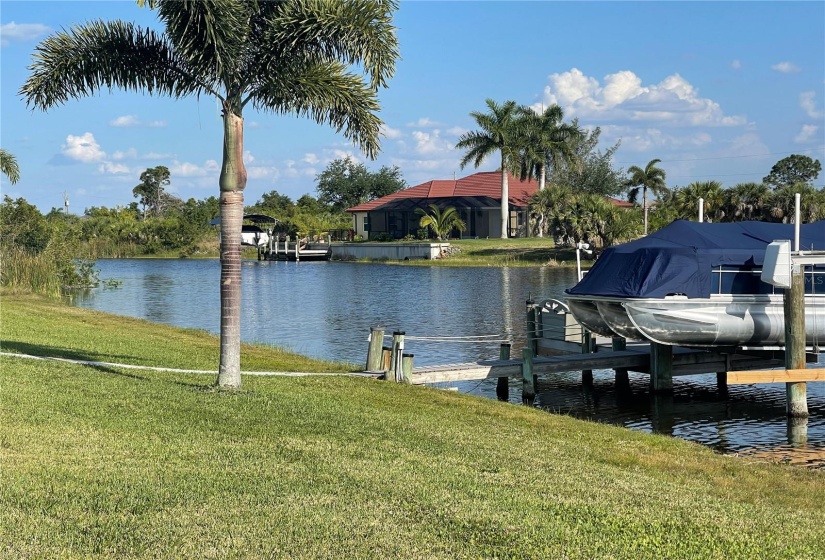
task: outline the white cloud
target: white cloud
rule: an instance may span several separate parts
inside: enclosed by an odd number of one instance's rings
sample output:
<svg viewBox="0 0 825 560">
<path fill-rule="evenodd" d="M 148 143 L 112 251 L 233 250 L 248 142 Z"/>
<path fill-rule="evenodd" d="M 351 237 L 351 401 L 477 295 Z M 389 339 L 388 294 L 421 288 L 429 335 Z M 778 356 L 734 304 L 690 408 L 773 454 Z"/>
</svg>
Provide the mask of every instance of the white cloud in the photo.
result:
<svg viewBox="0 0 825 560">
<path fill-rule="evenodd" d="M 150 152 L 141 156 L 141 159 L 145 160 L 149 160 L 151 159 L 156 160 L 160 160 L 171 159 L 175 158 L 175 154 L 165 153 Z"/>
<path fill-rule="evenodd" d="M 306 153 L 302 161 L 311 165 L 315 165 L 319 163 L 319 159 L 317 155 L 313 153 Z"/>
<path fill-rule="evenodd" d="M 18 24 L 12 21 L 6 24 L 0 25 L 0 46 L 6 46 L 13 42 L 33 41 L 50 32 L 51 28 L 42 24 Z"/>
<path fill-rule="evenodd" d="M 579 70 L 574 68 L 567 72 L 552 74 L 544 91 L 543 102 L 533 106 L 536 111 L 549 104 L 559 104 L 569 116 L 607 120 L 629 120 L 643 122 L 659 122 L 677 126 L 736 126 L 746 124 L 743 116 L 725 116 L 719 104 L 709 99 L 700 97 L 697 90 L 686 80 L 678 74 L 669 75 L 658 84 L 643 85 L 641 79 L 631 71 L 626 70 L 605 76 L 601 83 L 595 78 L 586 76 Z"/>
<path fill-rule="evenodd" d="M 460 126 L 456 126 L 446 129 L 445 132 L 449 135 L 455 137 L 459 137 L 466 133 L 470 130 Z"/>
<path fill-rule="evenodd" d="M 243 156 L 243 162 L 244 164 L 248 164 L 252 163 L 255 159 L 251 152 L 247 150 L 248 151 L 244 151 Z"/>
<path fill-rule="evenodd" d="M 134 115 L 124 115 L 109 121 L 109 126 L 121 128 L 132 127 L 142 127 L 142 126 L 154 128 L 159 128 L 166 127 L 167 125 L 166 121 L 158 120 L 159 121 L 144 122 Z"/>
<path fill-rule="evenodd" d="M 130 173 L 130 168 L 124 164 L 109 162 L 111 161 L 105 161 L 98 167 L 98 171 L 102 174 L 126 174 Z"/>
<path fill-rule="evenodd" d="M 620 139 L 622 151 L 643 152 L 649 150 L 690 149 L 706 146 L 712 142 L 712 138 L 710 134 L 704 131 L 691 134 L 677 135 L 669 134 L 657 128 L 640 128 L 622 127 L 609 125 L 602 127 L 603 137 L 608 145 Z"/>
<path fill-rule="evenodd" d="M 137 159 L 137 152 L 135 148 L 130 148 L 124 152 L 119 150 L 114 152 L 111 156 L 113 160 L 117 161 L 125 159 Z"/>
<path fill-rule="evenodd" d="M 423 128 L 431 127 L 440 126 L 440 123 L 432 120 L 428 117 L 421 117 L 417 121 L 411 122 L 407 124 L 408 127 Z"/>
<path fill-rule="evenodd" d="M 440 130 L 436 129 L 429 133 L 417 130 L 412 132 L 412 136 L 416 142 L 414 150 L 416 154 L 423 155 L 444 154 L 454 149 L 453 143 L 445 140 L 440 136 Z"/>
<path fill-rule="evenodd" d="M 819 119 L 825 117 L 825 113 L 816 109 L 815 94 L 814 90 L 800 93 L 800 106 L 810 118 Z"/>
<path fill-rule="evenodd" d="M 392 128 L 385 124 L 381 124 L 379 130 L 381 135 L 389 139 L 396 139 L 402 136 L 402 134 L 400 130 Z"/>
<path fill-rule="evenodd" d="M 208 165 L 202 166 L 188 162 L 180 162 L 176 160 L 172 162 L 172 163 L 169 169 L 172 177 L 203 177 L 210 173 L 214 173 L 214 170 L 208 168 Z"/>
<path fill-rule="evenodd" d="M 819 128 L 818 126 L 806 124 L 807 125 L 803 125 L 801 130 L 793 140 L 797 143 L 807 143 L 814 139 Z"/>
<path fill-rule="evenodd" d="M 781 73 L 798 73 L 800 70 L 800 68 L 791 62 L 785 61 L 777 63 L 771 66 L 771 69 Z"/>
<path fill-rule="evenodd" d="M 742 63 L 740 60 L 736 59 L 730 63 L 731 68 L 735 70 L 738 70 L 742 68 Z"/>
<path fill-rule="evenodd" d="M 106 157 L 106 153 L 102 150 L 91 132 L 87 132 L 79 136 L 68 135 L 65 143 L 62 147 L 61 151 L 63 155 L 70 159 L 86 163 L 101 161 Z"/>
<path fill-rule="evenodd" d="M 216 160 L 210 159 L 205 162 L 204 168 L 207 172 L 214 173 L 219 171 L 220 170 L 220 166 Z"/>
</svg>

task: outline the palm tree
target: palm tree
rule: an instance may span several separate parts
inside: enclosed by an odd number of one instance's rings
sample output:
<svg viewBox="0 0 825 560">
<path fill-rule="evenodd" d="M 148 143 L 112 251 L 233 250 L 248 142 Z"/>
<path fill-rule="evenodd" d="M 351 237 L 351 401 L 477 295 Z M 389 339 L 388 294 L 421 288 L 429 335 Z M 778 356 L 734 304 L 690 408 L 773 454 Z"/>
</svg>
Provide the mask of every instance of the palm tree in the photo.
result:
<svg viewBox="0 0 825 560">
<path fill-rule="evenodd" d="M 416 209 L 416 213 L 421 214 L 420 224 L 421 228 L 430 227 L 439 241 L 448 236 L 451 230 L 457 229 L 461 232 L 466 231 L 466 225 L 454 207 L 448 207 L 442 211 L 436 204 L 429 204 L 430 212 L 420 208 Z"/>
<path fill-rule="evenodd" d="M 659 159 L 654 159 L 649 162 L 644 169 L 637 166 L 631 166 L 628 170 L 630 177 L 628 181 L 629 191 L 629 201 L 635 203 L 641 188 L 643 195 L 644 233 L 646 236 L 648 232 L 648 210 L 647 201 L 648 189 L 655 196 L 665 193 L 667 189 L 665 182 L 666 172 L 662 169 L 655 166 L 662 161 Z"/>
<path fill-rule="evenodd" d="M 726 204 L 729 221 L 747 221 L 761 218 L 765 212 L 767 204 L 770 198 L 770 189 L 763 183 L 749 182 L 751 183 L 739 183 L 727 191 L 726 196 Z"/>
<path fill-rule="evenodd" d="M 5 150 L 0 149 L 0 172 L 6 176 L 11 184 L 16 184 L 19 180 L 19 169 L 15 156 Z"/>
<path fill-rule="evenodd" d="M 703 199 L 703 213 L 705 221 L 714 222 L 721 222 L 725 216 L 725 192 L 721 184 L 717 181 L 703 181 L 692 183 L 676 192 L 676 203 L 682 218 L 692 220 L 696 219 L 698 212 L 698 205 L 699 199 Z"/>
<path fill-rule="evenodd" d="M 20 91 L 28 104 L 42 110 L 113 87 L 173 97 L 214 96 L 222 106 L 223 130 L 223 156 L 219 182 L 221 223 L 221 323 L 220 362 L 217 385 L 233 389 L 240 386 L 240 324 L 241 300 L 240 239 L 247 174 L 243 161 L 243 109 L 249 104 L 254 109 L 309 117 L 319 123 L 327 123 L 361 147 L 368 157 L 374 158 L 379 148 L 378 87 L 384 87 L 394 71 L 398 48 L 392 20 L 394 0 L 355 0 L 345 3 L 334 0 L 301 0 L 277 2 L 246 0 L 189 1 L 167 0 L 136 0 L 156 10 L 165 30 L 162 34 L 121 21 L 86 23 L 50 36 L 37 47 L 32 72 Z"/>
<path fill-rule="evenodd" d="M 519 126 L 521 133 L 518 138 L 518 153 L 521 180 L 537 178 L 539 183 L 537 190 L 541 191 L 545 188 L 548 165 L 554 171 L 565 165 L 570 165 L 576 157 L 571 140 L 580 133 L 577 127 L 562 122 L 564 114 L 560 106 L 554 104 L 537 114 L 532 108 L 526 107 L 519 108 L 520 119 Z M 540 215 L 537 234 L 541 238 L 544 230 Z"/>
<path fill-rule="evenodd" d="M 515 166 L 517 151 L 517 127 L 518 107 L 514 101 L 507 101 L 500 105 L 491 99 L 487 99 L 486 103 L 490 113 L 471 112 L 471 115 L 475 120 L 481 130 L 465 133 L 459 139 L 456 148 L 467 151 L 460 163 L 462 170 L 471 160 L 476 168 L 492 153 L 498 151 L 501 157 L 501 238 L 508 238 L 509 212 L 509 201 L 508 172 Z"/>
</svg>

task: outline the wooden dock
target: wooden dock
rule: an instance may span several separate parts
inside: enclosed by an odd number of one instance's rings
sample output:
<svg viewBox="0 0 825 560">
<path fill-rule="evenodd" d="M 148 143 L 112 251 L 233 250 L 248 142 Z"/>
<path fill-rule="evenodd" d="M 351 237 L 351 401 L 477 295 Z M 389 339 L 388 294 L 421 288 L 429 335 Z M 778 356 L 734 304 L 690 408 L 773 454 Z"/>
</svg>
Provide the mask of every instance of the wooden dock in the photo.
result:
<svg viewBox="0 0 825 560">
<path fill-rule="evenodd" d="M 533 375 L 601 369 L 621 369 L 650 374 L 651 355 L 649 345 L 644 344 L 618 351 L 601 349 L 596 353 L 533 357 Z M 783 364 L 782 359 L 773 359 L 762 356 L 739 354 L 725 354 L 711 351 L 695 350 L 677 347 L 673 349 L 672 375 L 677 376 L 745 370 L 754 368 L 779 367 Z M 523 360 L 486 360 L 476 362 L 413 368 L 412 384 L 422 384 L 467 381 L 508 377 L 522 378 Z"/>
</svg>

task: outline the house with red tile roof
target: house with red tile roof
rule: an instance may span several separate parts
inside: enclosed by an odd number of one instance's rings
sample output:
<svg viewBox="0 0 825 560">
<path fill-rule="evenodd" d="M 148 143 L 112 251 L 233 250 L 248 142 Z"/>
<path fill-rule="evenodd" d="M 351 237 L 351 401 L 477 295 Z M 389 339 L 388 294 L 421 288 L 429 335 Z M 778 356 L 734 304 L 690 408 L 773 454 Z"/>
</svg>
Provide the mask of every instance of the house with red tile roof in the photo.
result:
<svg viewBox="0 0 825 560">
<path fill-rule="evenodd" d="M 408 235 L 415 235 L 420 228 L 419 223 L 421 216 L 415 209 L 429 210 L 429 204 L 435 204 L 440 208 L 454 207 L 468 228 L 460 235 L 472 238 L 501 238 L 501 175 L 499 171 L 477 173 L 460 179 L 448 180 L 432 180 L 347 209 L 353 215 L 355 235 L 362 235 L 365 239 L 374 238 L 378 234 L 389 234 L 398 239 Z M 511 174 L 508 178 L 509 188 L 509 237 L 521 237 L 527 235 L 528 211 L 528 202 L 538 189 L 537 181 L 521 181 Z M 631 205 L 627 202 L 613 200 L 616 205 Z"/>
</svg>

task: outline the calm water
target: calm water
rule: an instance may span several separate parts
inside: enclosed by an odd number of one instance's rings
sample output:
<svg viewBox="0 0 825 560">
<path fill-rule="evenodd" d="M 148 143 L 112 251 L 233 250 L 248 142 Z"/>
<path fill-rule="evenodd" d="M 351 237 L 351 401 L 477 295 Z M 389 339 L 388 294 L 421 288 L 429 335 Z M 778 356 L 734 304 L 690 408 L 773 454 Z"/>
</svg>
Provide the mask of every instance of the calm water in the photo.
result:
<svg viewBox="0 0 825 560">
<path fill-rule="evenodd" d="M 249 260 L 243 265 L 243 340 L 281 346 L 314 357 L 361 364 L 365 361 L 370 326 L 383 325 L 387 333 L 402 329 L 409 338 L 406 351 L 415 354 L 415 365 L 443 364 L 498 357 L 499 341 L 509 341 L 516 350 L 525 345 L 525 300 L 563 297 L 563 290 L 575 282 L 575 271 L 568 269 L 530 268 L 452 268 L 392 266 L 360 263 L 292 262 L 261 262 Z M 702 443 L 725 453 L 764 454 L 783 460 L 817 466 L 825 466 L 825 383 L 808 383 L 809 420 L 791 427 L 785 416 L 785 385 L 732 386 L 724 398 L 716 392 L 715 375 L 675 378 L 673 397 L 652 397 L 648 392 L 648 375 L 632 374 L 630 388 L 616 390 L 612 371 L 595 371 L 593 387 L 582 387 L 580 371 L 540 378 L 536 404 L 546 410 L 650 432 L 654 431 Z M 120 288 L 101 288 L 76 296 L 76 305 L 178 326 L 219 331 L 219 263 L 215 260 L 121 260 L 98 260 L 101 277 L 122 280 Z M 459 390 L 495 398 L 495 380 L 459 384 Z M 488 335 L 486 342 L 420 341 L 413 337 L 452 337 Z M 521 402 L 520 385 L 512 383 L 511 401 Z"/>
</svg>

